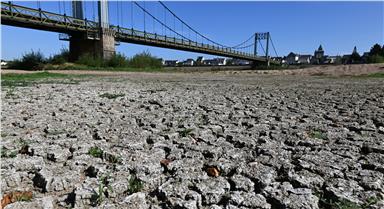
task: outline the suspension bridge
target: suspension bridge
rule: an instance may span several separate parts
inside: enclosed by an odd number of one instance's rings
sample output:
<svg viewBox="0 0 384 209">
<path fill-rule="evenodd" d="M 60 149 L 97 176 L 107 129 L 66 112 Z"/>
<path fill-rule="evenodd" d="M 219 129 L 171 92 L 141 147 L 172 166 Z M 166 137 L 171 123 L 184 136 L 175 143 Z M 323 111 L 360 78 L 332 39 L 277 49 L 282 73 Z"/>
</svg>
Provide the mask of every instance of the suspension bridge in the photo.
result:
<svg viewBox="0 0 384 209">
<path fill-rule="evenodd" d="M 10 2 L 1 2 L 1 24 L 47 31 L 58 32 L 60 40 L 68 40 L 71 60 L 75 60 L 84 54 L 90 54 L 107 59 L 115 54 L 115 46 L 123 42 L 201 53 L 251 61 L 255 64 L 279 64 L 278 62 L 270 59 L 270 47 L 278 57 L 270 32 L 252 34 L 248 39 L 234 46 L 227 46 L 212 40 L 195 29 L 184 21 L 163 2 L 151 2 L 158 4 L 155 11 L 148 6 L 148 2 L 140 2 L 132 1 L 128 2 L 118 1 L 113 2 L 115 18 L 108 13 L 112 5 L 106 0 L 98 1 L 64 1 L 50 2 L 36 1 L 36 5 L 21 5 Z M 110 18 L 114 19 L 114 24 L 111 23 Z M 47 9 L 43 8 L 47 3 Z"/>
</svg>

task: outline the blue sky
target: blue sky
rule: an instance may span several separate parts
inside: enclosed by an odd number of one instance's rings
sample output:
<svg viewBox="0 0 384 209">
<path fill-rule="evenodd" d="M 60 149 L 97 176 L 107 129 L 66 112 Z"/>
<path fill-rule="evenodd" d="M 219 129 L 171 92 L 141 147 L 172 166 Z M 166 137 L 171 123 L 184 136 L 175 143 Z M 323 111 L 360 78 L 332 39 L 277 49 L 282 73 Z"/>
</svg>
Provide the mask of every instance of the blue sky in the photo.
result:
<svg viewBox="0 0 384 209">
<path fill-rule="evenodd" d="M 181 18 L 197 30 L 212 39 L 225 45 L 235 45 L 243 41 L 256 32 L 270 32 L 279 55 L 286 55 L 291 51 L 302 54 L 311 54 L 321 43 L 327 55 L 349 54 L 356 45 L 359 52 L 369 51 L 370 47 L 375 43 L 384 44 L 384 2 L 253 2 L 173 2 L 164 3 Z M 68 47 L 68 42 L 60 41 L 57 33 L 33 30 L 1 25 L 2 58 L 7 60 L 20 57 L 23 53 L 31 50 L 40 50 L 47 56 L 59 52 L 61 48 Z M 135 28 L 143 29 L 143 13 L 135 6 L 131 17 L 131 2 L 110 2 L 110 19 L 113 24 L 117 24 L 127 27 L 132 27 L 132 16 Z M 156 56 L 168 59 L 179 59 L 194 58 L 200 54 L 125 43 L 117 47 L 117 51 L 129 56 L 147 50 Z M 146 1 L 144 6 L 160 19 L 164 21 L 164 12 L 158 2 L 150 2 Z M 42 9 L 52 11 L 64 11 L 64 5 L 56 2 L 40 2 Z M 163 34 L 163 29 L 146 16 L 146 30 Z M 86 11 L 88 19 L 93 19 L 93 9 L 94 3 L 88 1 Z M 116 4 L 123 5 L 124 15 L 117 16 Z M 33 7 L 37 7 L 36 1 L 30 2 L 15 2 L 22 5 Z M 66 2 L 65 7 L 68 14 L 70 14 L 70 2 Z M 176 29 L 181 32 L 181 26 L 176 21 Z M 173 26 L 169 13 L 166 19 Z M 184 35 L 188 34 L 183 29 Z M 139 2 L 142 6 L 145 2 Z"/>
</svg>

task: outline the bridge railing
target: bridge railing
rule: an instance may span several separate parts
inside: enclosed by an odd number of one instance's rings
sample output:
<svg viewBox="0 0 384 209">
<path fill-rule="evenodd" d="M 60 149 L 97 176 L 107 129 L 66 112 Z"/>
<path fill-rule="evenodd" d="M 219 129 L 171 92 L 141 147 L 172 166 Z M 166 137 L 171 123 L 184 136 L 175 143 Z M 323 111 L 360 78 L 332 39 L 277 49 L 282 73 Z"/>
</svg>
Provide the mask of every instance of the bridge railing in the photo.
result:
<svg viewBox="0 0 384 209">
<path fill-rule="evenodd" d="M 55 29 L 59 27 L 65 29 L 65 32 L 76 31 L 90 32 L 96 35 L 99 31 L 99 23 L 85 19 L 79 19 L 64 15 L 43 11 L 40 9 L 35 9 L 12 4 L 12 3 L 1 2 L 1 19 L 7 20 L 12 19 L 21 22 L 33 22 L 38 23 L 35 25 L 44 25 Z M 171 37 L 154 33 L 150 33 L 137 30 L 110 25 L 110 28 L 116 31 L 116 39 L 137 40 L 153 44 L 159 43 L 163 45 L 173 46 L 202 51 L 203 52 L 209 52 L 227 56 L 235 55 L 238 57 L 249 59 L 258 58 L 251 54 L 238 51 L 231 48 L 226 48 L 216 44 L 216 45 L 204 43 L 201 43 L 187 39 L 181 37 Z"/>
<path fill-rule="evenodd" d="M 41 10 L 42 9 L 34 9 L 22 6 L 12 4 L 12 3 L 1 2 L 1 7 L 2 15 L 12 18 L 25 18 L 25 17 L 29 18 L 29 21 L 36 21 L 44 23 L 52 23 L 60 25 L 66 27 L 80 28 L 86 30 L 97 30 L 98 26 L 98 22 L 74 18 L 70 16 L 53 13 Z"/>
<path fill-rule="evenodd" d="M 229 54 L 233 54 L 245 56 L 255 56 L 252 54 L 246 53 L 234 50 L 230 48 L 226 48 L 221 46 L 216 46 L 214 45 L 201 43 L 189 40 L 190 39 L 185 39 L 173 37 L 166 36 L 154 33 L 152 33 L 136 30 L 132 28 L 124 28 L 117 26 L 113 26 L 113 25 L 110 27 L 116 31 L 117 38 L 126 38 L 130 37 L 135 38 L 142 40 L 149 40 L 166 43 L 171 43 L 179 45 L 184 45 L 201 49 L 206 50 L 218 51 L 224 53 Z"/>
</svg>

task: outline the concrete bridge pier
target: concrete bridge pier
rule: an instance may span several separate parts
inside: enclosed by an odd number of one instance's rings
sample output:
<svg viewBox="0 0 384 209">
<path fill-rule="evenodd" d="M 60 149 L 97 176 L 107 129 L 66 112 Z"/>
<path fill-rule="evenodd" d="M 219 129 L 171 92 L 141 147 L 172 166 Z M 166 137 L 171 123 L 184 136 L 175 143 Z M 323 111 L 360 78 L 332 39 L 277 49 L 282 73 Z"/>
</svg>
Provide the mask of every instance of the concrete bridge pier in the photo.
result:
<svg viewBox="0 0 384 209">
<path fill-rule="evenodd" d="M 92 56 L 95 58 L 101 58 L 105 60 L 111 58 L 115 53 L 115 32 L 109 28 L 108 9 L 108 4 L 107 0 L 101 0 L 98 2 L 99 24 L 99 34 L 91 34 L 83 33 L 71 34 L 69 48 L 71 61 L 77 61 L 81 56 L 86 55 Z M 73 17 L 83 19 L 82 1 L 76 1 L 72 1 L 73 13 Z"/>
<path fill-rule="evenodd" d="M 115 32 L 108 28 L 100 28 L 99 39 L 91 39 L 85 34 L 71 34 L 69 46 L 70 56 L 71 61 L 77 61 L 81 56 L 86 55 L 92 56 L 95 58 L 101 58 L 105 60 L 111 58 L 115 53 Z"/>
</svg>

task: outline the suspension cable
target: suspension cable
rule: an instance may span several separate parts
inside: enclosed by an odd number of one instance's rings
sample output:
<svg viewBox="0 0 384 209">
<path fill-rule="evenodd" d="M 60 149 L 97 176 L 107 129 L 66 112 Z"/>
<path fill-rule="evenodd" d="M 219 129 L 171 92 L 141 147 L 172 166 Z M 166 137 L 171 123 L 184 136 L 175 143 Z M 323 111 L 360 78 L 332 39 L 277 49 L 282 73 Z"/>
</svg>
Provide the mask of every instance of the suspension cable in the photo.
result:
<svg viewBox="0 0 384 209">
<path fill-rule="evenodd" d="M 95 14 L 95 1 L 92 1 L 92 8 L 93 12 L 92 10 L 93 14 L 93 21 L 96 21 Z"/>
<path fill-rule="evenodd" d="M 243 42 L 234 46 L 230 47 L 234 49 L 235 49 L 239 47 L 240 46 L 241 46 L 249 41 L 254 38 L 255 34 L 253 34 L 253 35 Z"/>
<path fill-rule="evenodd" d="M 277 58 L 278 56 L 278 55 L 273 42 L 271 36 L 272 35 L 269 35 L 271 42 L 271 44 L 276 55 Z"/>
<path fill-rule="evenodd" d="M 133 1 L 131 1 L 131 26 L 132 30 L 134 26 L 133 19 Z"/>
<path fill-rule="evenodd" d="M 190 40 L 183 36 L 179 33 L 173 30 L 173 29 L 166 25 L 158 19 L 155 17 L 145 9 L 139 4 L 135 1 L 134 4 L 136 5 L 148 15 L 153 18 L 159 23 L 161 24 L 169 30 L 187 40 Z"/>
<path fill-rule="evenodd" d="M 163 2 L 159 1 L 160 4 L 167 10 L 177 19 L 185 25 L 194 32 L 198 35 L 210 42 L 214 44 L 218 45 L 225 48 L 230 48 L 230 47 L 220 44 L 210 39 L 198 32 L 186 23 L 181 19 L 166 6 Z"/>
<path fill-rule="evenodd" d="M 260 40 L 258 43 L 259 43 L 264 53 L 265 55 L 266 53 L 262 44 Z"/>
<path fill-rule="evenodd" d="M 59 9 L 59 14 L 61 14 L 61 1 L 58 1 Z"/>
</svg>

